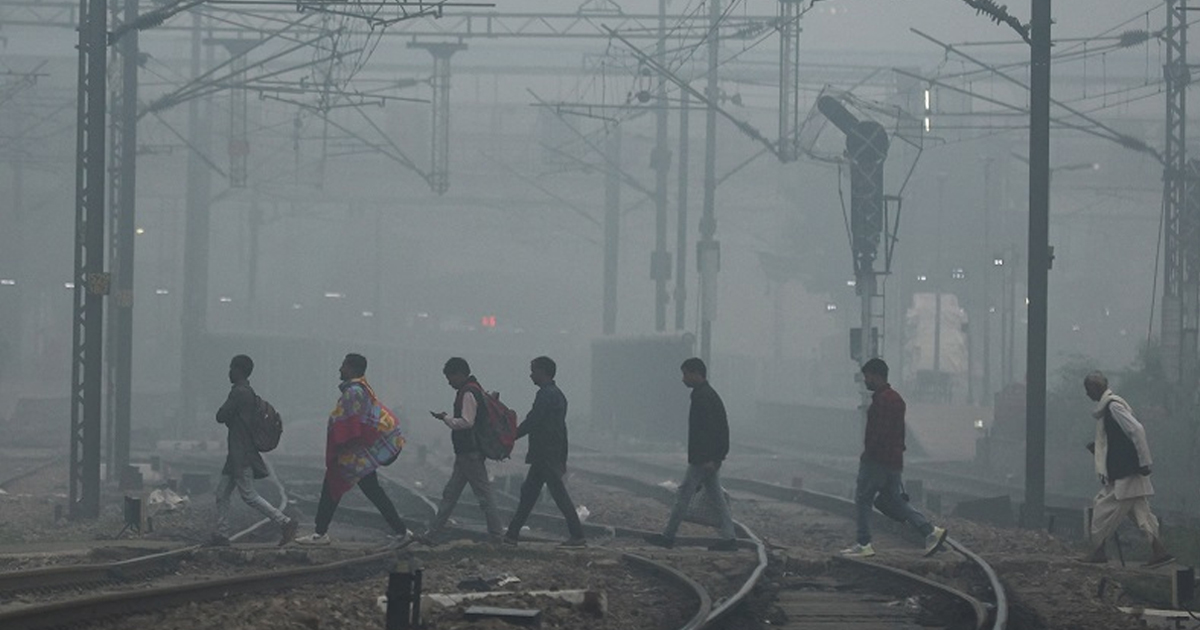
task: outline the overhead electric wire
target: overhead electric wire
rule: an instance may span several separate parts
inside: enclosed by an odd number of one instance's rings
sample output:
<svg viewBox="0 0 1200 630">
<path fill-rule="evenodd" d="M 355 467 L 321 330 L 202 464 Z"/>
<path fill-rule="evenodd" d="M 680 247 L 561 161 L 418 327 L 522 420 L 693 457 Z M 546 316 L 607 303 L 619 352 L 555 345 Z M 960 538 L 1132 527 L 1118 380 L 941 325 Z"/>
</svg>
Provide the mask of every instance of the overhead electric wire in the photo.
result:
<svg viewBox="0 0 1200 630">
<path fill-rule="evenodd" d="M 1131 143 L 1135 143 L 1141 146 L 1141 150 L 1152 153 L 1160 162 L 1162 157 L 1157 150 L 1151 148 L 1143 142 L 1125 134 L 1054 98 L 1050 98 L 1050 102 L 1075 116 L 1082 118 L 1112 135 L 1110 139 L 1117 142 L 1123 146 L 1134 148 Z M 928 40 L 943 47 L 947 52 L 951 52 L 983 68 L 989 68 L 987 64 L 949 45 L 943 43 L 913 27 L 911 31 Z M 1001 71 L 992 70 L 997 76 L 1027 91 L 1031 90 L 1029 86 Z"/>
</svg>

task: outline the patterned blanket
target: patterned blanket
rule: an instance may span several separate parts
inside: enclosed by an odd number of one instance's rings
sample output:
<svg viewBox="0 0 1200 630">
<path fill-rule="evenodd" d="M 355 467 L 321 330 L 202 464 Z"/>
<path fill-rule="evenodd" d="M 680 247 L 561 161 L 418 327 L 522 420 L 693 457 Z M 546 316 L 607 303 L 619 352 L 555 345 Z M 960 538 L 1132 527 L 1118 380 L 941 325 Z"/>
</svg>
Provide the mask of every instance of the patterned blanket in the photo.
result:
<svg viewBox="0 0 1200 630">
<path fill-rule="evenodd" d="M 326 481 L 333 498 L 338 499 L 361 479 L 381 466 L 387 466 L 397 458 L 405 443 L 397 417 L 379 401 L 365 378 L 356 378 L 342 384 L 342 394 L 328 420 L 326 454 Z"/>
</svg>

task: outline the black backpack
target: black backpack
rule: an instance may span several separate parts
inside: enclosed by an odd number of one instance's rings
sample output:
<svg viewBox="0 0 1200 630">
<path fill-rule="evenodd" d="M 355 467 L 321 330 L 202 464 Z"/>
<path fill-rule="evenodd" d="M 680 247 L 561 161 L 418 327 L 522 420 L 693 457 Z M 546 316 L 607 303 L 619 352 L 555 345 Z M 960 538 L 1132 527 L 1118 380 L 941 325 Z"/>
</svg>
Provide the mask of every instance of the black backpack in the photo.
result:
<svg viewBox="0 0 1200 630">
<path fill-rule="evenodd" d="M 256 416 L 248 428 L 255 448 L 260 452 L 268 452 L 273 450 L 278 446 L 282 432 L 282 418 L 276 409 L 266 400 L 256 395 Z"/>
</svg>

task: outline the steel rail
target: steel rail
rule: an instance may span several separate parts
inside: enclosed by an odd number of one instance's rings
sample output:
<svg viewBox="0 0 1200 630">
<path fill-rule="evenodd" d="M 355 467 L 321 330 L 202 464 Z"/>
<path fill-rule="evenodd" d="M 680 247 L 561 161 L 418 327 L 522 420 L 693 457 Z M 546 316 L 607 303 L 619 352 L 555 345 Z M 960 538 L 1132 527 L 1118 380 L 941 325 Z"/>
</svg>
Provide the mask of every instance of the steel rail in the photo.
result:
<svg viewBox="0 0 1200 630">
<path fill-rule="evenodd" d="M 0 612 L 0 626 L 6 630 L 37 630 L 90 621 L 107 616 L 127 615 L 158 610 L 170 606 L 225 598 L 232 592 L 243 594 L 279 589 L 331 579 L 342 578 L 393 558 L 394 554 L 389 550 L 361 557 L 319 565 L 269 572 L 261 572 L 188 584 L 90 596 L 61 601 Z"/>
<path fill-rule="evenodd" d="M 703 586 L 687 575 L 667 565 L 639 555 L 624 552 L 621 557 L 633 563 L 651 570 L 692 590 L 699 600 L 699 604 L 696 614 L 677 630 L 698 630 L 705 627 L 711 617 L 712 605 L 711 596 Z"/>
<path fill-rule="evenodd" d="M 174 568 L 182 558 L 201 549 L 204 545 L 194 544 L 178 548 L 119 561 L 47 567 L 18 571 L 0 572 L 0 594 L 82 587 L 109 582 L 121 582 Z M 240 540 L 270 523 L 270 519 L 264 518 L 229 537 L 231 541 Z M 289 500 L 286 490 L 275 475 L 271 464 L 267 462 L 271 480 L 278 489 L 281 497 L 278 509 L 283 510 L 287 507 Z M 0 627 L 8 628 L 0 622 Z"/>
<path fill-rule="evenodd" d="M 855 506 L 853 502 L 843 498 L 814 491 L 793 488 L 752 480 L 722 477 L 723 484 L 729 489 L 746 492 L 785 502 L 796 503 L 849 518 L 854 518 Z M 989 615 L 986 607 L 975 605 L 969 595 L 961 594 L 971 599 L 964 600 L 978 613 L 983 612 L 983 617 L 977 617 L 977 628 L 985 627 L 990 616 L 992 630 L 1006 630 L 1008 618 L 1008 602 L 1004 588 L 993 568 L 980 556 L 961 543 L 947 537 L 947 544 L 979 568 L 988 581 L 996 601 L 993 615 Z M 655 489 L 652 493 L 661 499 L 667 489 L 608 473 L 582 470 L 575 466 L 576 471 L 597 479 L 618 481 L 622 487 L 648 486 Z M 666 469 L 627 456 L 619 459 L 648 468 Z M 957 596 L 962 592 L 945 585 L 940 585 L 944 590 Z M 883 526 L 890 527 L 892 521 L 886 521 Z"/>
<path fill-rule="evenodd" d="M 989 616 L 986 605 L 976 598 L 960 590 L 899 568 L 894 567 L 857 558 L 841 557 L 834 560 L 852 564 L 858 567 L 871 571 L 883 573 L 925 586 L 950 594 L 967 603 L 972 609 L 976 618 L 976 630 L 982 630 L 985 626 Z"/>
</svg>

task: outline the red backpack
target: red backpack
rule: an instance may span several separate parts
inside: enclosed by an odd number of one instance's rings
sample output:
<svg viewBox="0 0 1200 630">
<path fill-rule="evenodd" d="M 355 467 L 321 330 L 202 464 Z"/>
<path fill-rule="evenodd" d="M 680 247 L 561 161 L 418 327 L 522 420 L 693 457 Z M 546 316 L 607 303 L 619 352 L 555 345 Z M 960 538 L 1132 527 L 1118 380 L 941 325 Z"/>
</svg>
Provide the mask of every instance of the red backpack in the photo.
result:
<svg viewBox="0 0 1200 630">
<path fill-rule="evenodd" d="M 477 440 L 481 451 L 486 458 L 494 460 L 504 460 L 510 457 L 517 435 L 517 413 L 500 402 L 498 394 L 488 393 L 475 381 L 466 385 L 469 390 L 478 391 L 486 405 L 486 421 L 475 423 Z"/>
</svg>

